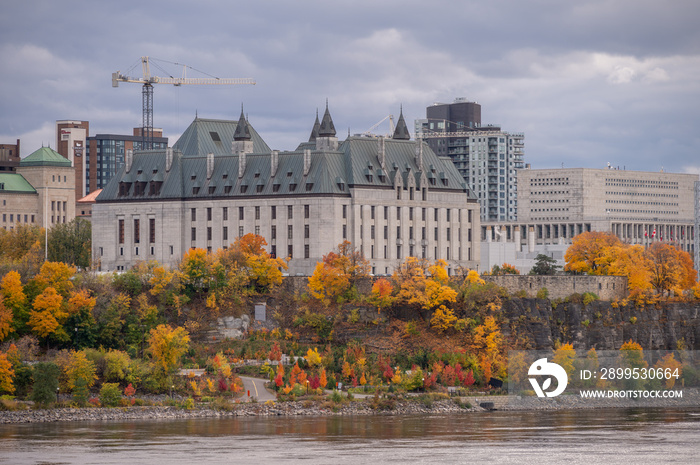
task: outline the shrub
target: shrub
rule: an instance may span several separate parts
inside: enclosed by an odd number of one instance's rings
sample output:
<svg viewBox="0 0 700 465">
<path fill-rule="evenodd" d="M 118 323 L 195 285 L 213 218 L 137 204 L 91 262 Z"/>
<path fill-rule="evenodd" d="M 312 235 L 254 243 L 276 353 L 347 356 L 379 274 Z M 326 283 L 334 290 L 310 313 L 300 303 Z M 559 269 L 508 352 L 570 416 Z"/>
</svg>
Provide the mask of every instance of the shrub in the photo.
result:
<svg viewBox="0 0 700 465">
<path fill-rule="evenodd" d="M 629 320 L 631 324 L 636 324 L 637 320 L 637 317 L 633 316 L 629 318 Z"/>
<path fill-rule="evenodd" d="M 549 295 L 548 289 L 543 287 L 538 290 L 536 296 L 537 299 L 547 299 Z"/>
<path fill-rule="evenodd" d="M 118 383 L 104 383 L 100 389 L 99 398 L 102 405 L 108 407 L 115 407 L 119 405 L 121 398 L 121 390 L 119 387 Z"/>
<path fill-rule="evenodd" d="M 586 319 L 587 320 L 582 321 L 582 325 L 587 328 L 590 324 L 590 320 Z"/>
<path fill-rule="evenodd" d="M 599 299 L 598 295 L 592 292 L 585 292 L 583 295 L 583 303 L 584 305 L 588 305 L 593 302 Z"/>
</svg>

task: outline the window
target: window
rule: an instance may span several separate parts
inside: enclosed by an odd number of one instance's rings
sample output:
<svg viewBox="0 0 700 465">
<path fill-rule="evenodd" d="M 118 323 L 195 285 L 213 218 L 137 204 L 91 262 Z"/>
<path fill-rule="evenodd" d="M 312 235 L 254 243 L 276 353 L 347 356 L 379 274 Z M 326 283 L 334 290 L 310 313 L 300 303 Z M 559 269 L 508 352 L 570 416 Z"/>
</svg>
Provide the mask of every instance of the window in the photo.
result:
<svg viewBox="0 0 700 465">
<path fill-rule="evenodd" d="M 213 208 L 209 207 L 205 210 L 207 211 L 207 221 L 212 221 L 212 209 Z"/>
<path fill-rule="evenodd" d="M 223 240 L 226 241 L 228 240 L 228 227 L 224 226 L 223 228 L 222 235 Z"/>
<path fill-rule="evenodd" d="M 212 239 L 212 229 L 211 227 L 207 227 L 207 241 L 211 241 Z"/>
<path fill-rule="evenodd" d="M 153 244 L 155 241 L 156 234 L 155 229 L 155 218 L 149 218 L 149 243 Z"/>
<path fill-rule="evenodd" d="M 197 209 L 193 208 L 191 210 L 191 221 L 196 221 L 196 210 Z"/>
<path fill-rule="evenodd" d="M 194 228 L 191 228 L 191 241 L 196 241 L 196 228 L 192 227 Z"/>
<path fill-rule="evenodd" d="M 257 225 L 255 227 L 255 233 L 256 235 L 260 235 L 260 227 L 261 226 Z"/>
<path fill-rule="evenodd" d="M 422 235 L 421 239 L 424 240 L 426 239 L 426 228 L 424 227 L 422 227 L 422 232 L 421 237 Z"/>
<path fill-rule="evenodd" d="M 276 219 L 276 206 L 271 206 L 271 219 Z"/>
<path fill-rule="evenodd" d="M 448 241 L 451 240 L 451 228 L 446 228 L 446 238 Z"/>
<path fill-rule="evenodd" d="M 271 239 L 276 239 L 276 227 L 277 226 L 273 225 L 271 227 Z"/>
<path fill-rule="evenodd" d="M 409 238 L 410 240 L 414 239 L 414 231 L 413 227 L 409 227 Z"/>
<path fill-rule="evenodd" d="M 371 206 L 371 219 L 375 219 L 375 206 Z"/>
<path fill-rule="evenodd" d="M 451 221 L 450 217 L 451 217 L 450 213 L 451 211 L 452 210 L 448 209 L 446 211 L 446 221 Z"/>
<path fill-rule="evenodd" d="M 272 245 L 271 248 L 271 258 L 276 258 L 276 245 Z"/>
<path fill-rule="evenodd" d="M 413 215 L 414 211 L 413 207 L 410 207 L 409 210 L 409 220 L 412 221 L 413 221 Z"/>
<path fill-rule="evenodd" d="M 293 207 L 292 205 L 288 205 L 287 208 L 287 215 L 288 219 L 292 219 L 293 217 Z"/>
<path fill-rule="evenodd" d="M 400 221 L 401 219 L 401 207 L 397 207 L 396 211 L 397 213 L 396 219 Z"/>
<path fill-rule="evenodd" d="M 293 258 L 293 245 L 289 244 L 288 247 L 288 254 L 287 254 L 289 258 Z"/>
<path fill-rule="evenodd" d="M 370 237 L 371 239 L 375 239 L 375 226 L 373 225 L 371 225 L 370 232 Z"/>
<path fill-rule="evenodd" d="M 308 224 L 304 226 L 304 238 L 307 239 L 310 237 L 310 228 Z M 308 258 L 307 256 L 306 258 Z"/>
<path fill-rule="evenodd" d="M 307 260 L 310 256 L 310 246 L 307 244 L 305 244 L 304 249 L 304 258 L 307 258 Z"/>
<path fill-rule="evenodd" d="M 438 227 L 434 228 L 434 240 L 438 241 L 438 228 L 436 228 Z"/>
<path fill-rule="evenodd" d="M 121 219 L 118 222 L 118 236 L 119 244 L 124 244 L 124 239 L 125 241 L 124 234 L 125 236 L 124 225 L 124 221 L 125 220 Z"/>
<path fill-rule="evenodd" d="M 434 209 L 434 221 L 438 222 L 438 209 Z"/>
<path fill-rule="evenodd" d="M 388 218 L 388 206 L 385 206 L 384 209 L 384 219 L 387 220 Z"/>
<path fill-rule="evenodd" d="M 399 239 L 401 238 L 401 227 L 399 226 L 397 226 L 396 231 L 396 238 Z"/>
<path fill-rule="evenodd" d="M 239 226 L 239 232 L 238 236 L 241 237 L 244 235 L 244 230 L 243 226 Z"/>
<path fill-rule="evenodd" d="M 222 212 L 223 220 L 226 221 L 228 220 L 228 207 L 223 207 Z"/>
<path fill-rule="evenodd" d="M 304 218 L 308 219 L 309 217 L 310 219 L 310 205 L 304 205 Z"/>
<path fill-rule="evenodd" d="M 293 239 L 293 225 L 288 225 L 288 239 Z"/>
<path fill-rule="evenodd" d="M 239 207 L 239 219 L 240 221 L 244 220 L 244 207 Z"/>
<path fill-rule="evenodd" d="M 384 228 L 384 238 L 385 240 L 388 239 L 388 226 L 385 225 Z"/>
<path fill-rule="evenodd" d="M 343 205 L 342 208 L 342 218 L 345 219 L 347 218 L 347 205 Z"/>
<path fill-rule="evenodd" d="M 342 235 L 343 239 L 347 239 L 347 225 L 343 224 L 342 227 Z"/>
<path fill-rule="evenodd" d="M 260 219 L 260 206 L 255 206 L 255 219 L 258 220 Z"/>
</svg>

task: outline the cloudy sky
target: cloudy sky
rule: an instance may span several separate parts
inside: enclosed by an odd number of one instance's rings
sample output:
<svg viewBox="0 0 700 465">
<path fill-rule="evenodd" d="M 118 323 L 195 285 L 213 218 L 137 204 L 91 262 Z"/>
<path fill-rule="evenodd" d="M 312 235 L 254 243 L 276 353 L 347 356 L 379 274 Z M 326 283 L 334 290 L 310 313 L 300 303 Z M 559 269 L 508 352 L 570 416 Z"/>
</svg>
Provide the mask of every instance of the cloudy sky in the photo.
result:
<svg viewBox="0 0 700 465">
<path fill-rule="evenodd" d="M 170 63 L 182 63 L 217 77 L 253 77 L 256 86 L 154 86 L 154 126 L 162 128 L 172 144 L 195 117 L 237 119 L 242 105 L 251 123 L 273 149 L 292 150 L 309 135 L 317 108 L 322 112 L 327 98 L 339 137 L 364 132 L 390 114 L 398 117 L 401 105 L 410 128 L 414 119 L 425 117 L 425 106 L 462 97 L 482 104 L 482 122 L 500 124 L 508 132 L 525 132 L 525 161 L 534 168 L 565 167 L 603 168 L 607 163 L 630 170 L 700 172 L 700 3 L 696 0 L 507 0 L 479 1 L 345 0 L 323 1 L 260 0 L 247 2 L 207 0 L 129 1 L 26 0 L 3 2 L 0 18 L 0 143 L 13 143 L 19 137 L 24 157 L 44 144 L 55 146 L 55 120 L 89 120 L 91 134 L 128 134 L 141 124 L 141 85 L 124 83 L 112 89 L 111 73 L 118 70 L 139 77 L 141 55 L 162 60 L 152 74 L 181 76 L 183 68 Z M 190 68 L 187 77 L 207 77 Z M 389 132 L 386 121 L 375 132 Z"/>
</svg>

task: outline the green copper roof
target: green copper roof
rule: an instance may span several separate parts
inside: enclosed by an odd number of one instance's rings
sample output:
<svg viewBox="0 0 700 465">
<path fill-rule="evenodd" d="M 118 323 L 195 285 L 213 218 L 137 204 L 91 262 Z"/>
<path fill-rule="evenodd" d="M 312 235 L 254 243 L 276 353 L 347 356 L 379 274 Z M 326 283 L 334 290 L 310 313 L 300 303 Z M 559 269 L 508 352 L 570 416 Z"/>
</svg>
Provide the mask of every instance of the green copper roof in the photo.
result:
<svg viewBox="0 0 700 465">
<path fill-rule="evenodd" d="M 26 179 L 22 175 L 15 173 L 0 173 L 0 194 L 5 193 L 21 193 L 32 194 L 37 192 Z"/>
<path fill-rule="evenodd" d="M 71 163 L 70 161 L 49 147 L 42 147 L 20 161 L 20 166 L 65 166 L 70 167 Z"/>
</svg>

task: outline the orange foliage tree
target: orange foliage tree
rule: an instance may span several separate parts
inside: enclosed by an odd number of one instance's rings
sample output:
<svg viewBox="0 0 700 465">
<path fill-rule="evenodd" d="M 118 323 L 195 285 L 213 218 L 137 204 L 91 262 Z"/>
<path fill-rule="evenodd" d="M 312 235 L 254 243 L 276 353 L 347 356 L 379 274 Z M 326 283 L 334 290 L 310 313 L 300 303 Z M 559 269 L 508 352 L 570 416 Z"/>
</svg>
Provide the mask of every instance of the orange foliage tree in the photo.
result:
<svg viewBox="0 0 700 465">
<path fill-rule="evenodd" d="M 599 275 L 607 274 L 607 269 L 603 260 L 604 252 L 605 248 L 622 244 L 620 240 L 612 233 L 588 231 L 578 235 L 573 238 L 572 243 L 567 250 L 565 256 L 566 264 L 564 270 L 574 272 L 585 272 L 590 274 Z"/>
<path fill-rule="evenodd" d="M 36 297 L 33 303 L 33 310 L 31 311 L 28 324 L 36 334 L 43 338 L 47 338 L 52 335 L 59 340 L 63 340 L 68 337 L 62 326 L 69 314 L 63 308 L 63 297 L 52 287 L 47 287 L 41 294 Z"/>
<path fill-rule="evenodd" d="M 0 352 L 0 393 L 14 394 L 15 389 L 13 383 L 14 374 L 14 370 L 12 364 L 5 353 Z"/>
<path fill-rule="evenodd" d="M 350 300 L 355 292 L 355 285 L 358 280 L 369 276 L 370 265 L 361 253 L 352 248 L 352 243 L 345 241 L 338 245 L 337 249 L 323 256 L 322 261 L 317 263 L 315 270 L 307 283 L 312 296 L 329 305 L 333 302 L 337 302 L 341 299 Z"/>
<path fill-rule="evenodd" d="M 166 374 L 174 371 L 177 366 L 181 356 L 189 349 L 189 344 L 190 340 L 189 335 L 185 329 L 180 327 L 173 329 L 172 327 L 164 325 L 160 325 L 150 331 L 148 342 L 149 349 L 151 354 L 155 360 L 158 367 Z"/>
</svg>

